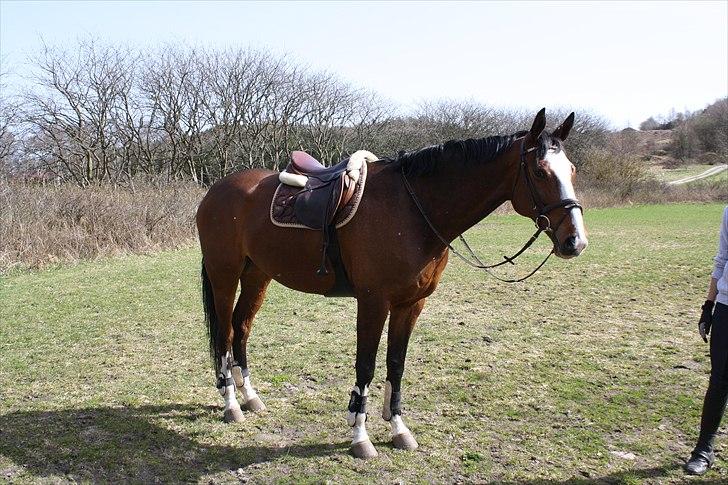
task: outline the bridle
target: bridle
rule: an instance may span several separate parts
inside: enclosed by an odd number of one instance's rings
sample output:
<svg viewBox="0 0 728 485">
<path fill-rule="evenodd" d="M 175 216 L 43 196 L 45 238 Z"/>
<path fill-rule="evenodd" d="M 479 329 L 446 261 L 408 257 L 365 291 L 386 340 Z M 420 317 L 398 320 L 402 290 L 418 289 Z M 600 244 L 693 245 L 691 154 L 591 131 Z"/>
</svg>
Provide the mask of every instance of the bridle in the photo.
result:
<svg viewBox="0 0 728 485">
<path fill-rule="evenodd" d="M 556 245 L 555 233 L 570 211 L 577 208 L 583 212 L 582 208 L 577 199 L 565 198 L 555 203 L 545 205 L 535 188 L 528 166 L 527 159 L 528 154 L 539 149 L 537 145 L 526 150 L 525 145 L 526 136 L 521 139 L 519 169 L 512 192 L 511 201 L 522 173 L 533 204 L 533 208 L 537 216 L 533 219 L 537 229 L 520 250 L 511 257 L 505 256 L 503 261 L 490 265 L 484 264 L 471 248 L 462 234 L 458 236 L 472 260 L 457 251 L 437 230 L 429 219 L 406 177 L 403 165 L 401 169 L 401 173 L 405 187 L 419 211 L 432 231 L 449 250 L 467 264 L 477 269 L 485 270 L 489 275 L 502 282 L 513 283 L 524 281 L 534 275 L 546 262 L 555 251 Z M 539 265 L 526 276 L 515 279 L 502 278 L 490 271 L 492 269 L 508 263 L 515 265 L 514 260 L 529 248 L 544 231 L 551 237 L 554 247 Z M 560 207 L 566 211 L 554 228 L 548 215 Z"/>
<path fill-rule="evenodd" d="M 583 208 L 576 199 L 566 198 L 552 204 L 545 205 L 536 190 L 527 165 L 526 155 L 538 149 L 538 145 L 525 150 L 525 137 L 521 140 L 520 155 L 520 165 L 518 174 L 513 188 L 511 200 L 513 199 L 521 172 L 523 172 L 524 178 L 530 194 L 534 211 L 538 214 L 534 220 L 536 225 L 541 231 L 553 234 L 561 224 L 571 209 L 578 208 L 583 214 Z M 552 211 L 559 208 L 563 208 L 566 210 L 564 215 L 559 221 L 556 227 L 552 228 L 550 220 L 548 216 Z"/>
</svg>

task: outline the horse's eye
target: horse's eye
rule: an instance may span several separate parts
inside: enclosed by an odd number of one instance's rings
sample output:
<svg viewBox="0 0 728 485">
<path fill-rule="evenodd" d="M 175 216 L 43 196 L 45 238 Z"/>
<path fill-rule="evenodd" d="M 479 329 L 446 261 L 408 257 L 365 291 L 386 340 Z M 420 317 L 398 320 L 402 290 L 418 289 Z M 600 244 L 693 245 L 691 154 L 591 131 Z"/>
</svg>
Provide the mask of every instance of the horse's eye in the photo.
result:
<svg viewBox="0 0 728 485">
<path fill-rule="evenodd" d="M 546 172 L 542 169 L 539 168 L 535 170 L 535 176 L 541 179 L 545 179 L 546 177 Z"/>
</svg>

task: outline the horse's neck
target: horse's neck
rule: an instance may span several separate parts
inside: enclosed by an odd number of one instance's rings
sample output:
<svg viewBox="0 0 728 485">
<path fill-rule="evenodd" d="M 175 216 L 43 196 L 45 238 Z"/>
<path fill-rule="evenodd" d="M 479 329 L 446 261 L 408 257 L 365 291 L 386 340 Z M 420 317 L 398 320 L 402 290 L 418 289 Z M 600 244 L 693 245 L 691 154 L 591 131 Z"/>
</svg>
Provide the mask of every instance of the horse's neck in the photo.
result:
<svg viewBox="0 0 728 485">
<path fill-rule="evenodd" d="M 440 168 L 436 174 L 420 177 L 413 183 L 416 195 L 422 202 L 428 217 L 438 232 L 449 242 L 483 219 L 511 197 L 515 181 L 514 176 L 517 164 L 504 155 L 488 162 L 480 163 L 462 163 L 452 164 L 458 168 L 450 171 L 447 167 Z"/>
</svg>

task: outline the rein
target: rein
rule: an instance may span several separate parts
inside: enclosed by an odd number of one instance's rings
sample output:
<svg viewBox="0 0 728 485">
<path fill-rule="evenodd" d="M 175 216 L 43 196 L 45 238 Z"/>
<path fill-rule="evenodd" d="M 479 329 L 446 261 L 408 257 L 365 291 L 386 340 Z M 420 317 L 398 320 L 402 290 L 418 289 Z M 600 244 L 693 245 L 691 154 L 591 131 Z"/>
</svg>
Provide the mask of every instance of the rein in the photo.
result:
<svg viewBox="0 0 728 485">
<path fill-rule="evenodd" d="M 471 248 L 461 233 L 458 237 L 473 260 L 469 259 L 458 251 L 440 234 L 426 214 L 404 172 L 404 167 L 401 167 L 401 174 L 405 187 L 425 221 L 436 236 L 451 252 L 471 267 L 484 270 L 492 277 L 502 282 L 511 283 L 521 282 L 531 277 L 543 266 L 554 252 L 555 246 L 538 266 L 525 276 L 515 279 L 502 278 L 489 270 L 508 263 L 515 265 L 514 260 L 527 250 L 538 238 L 542 232 L 553 233 L 557 230 L 570 210 L 577 208 L 583 212 L 583 208 L 576 199 L 565 198 L 551 205 L 544 205 L 534 186 L 527 167 L 526 155 L 538 148 L 525 149 L 525 138 L 521 141 L 519 171 L 512 192 L 512 200 L 522 170 L 535 210 L 539 212 L 534 221 L 537 229 L 520 250 L 510 257 L 505 256 L 503 261 L 489 265 L 484 264 Z M 548 214 L 558 208 L 565 208 L 566 212 L 559 221 L 556 227 L 552 227 Z"/>
</svg>

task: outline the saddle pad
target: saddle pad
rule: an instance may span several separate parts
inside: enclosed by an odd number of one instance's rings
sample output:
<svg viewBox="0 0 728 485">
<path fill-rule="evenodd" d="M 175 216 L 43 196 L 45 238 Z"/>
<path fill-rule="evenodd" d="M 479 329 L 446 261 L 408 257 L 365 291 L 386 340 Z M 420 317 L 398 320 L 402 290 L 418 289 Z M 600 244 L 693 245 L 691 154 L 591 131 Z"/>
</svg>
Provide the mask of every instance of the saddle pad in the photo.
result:
<svg viewBox="0 0 728 485">
<path fill-rule="evenodd" d="M 313 229 L 299 222 L 296 217 L 294 209 L 296 198 L 301 192 L 303 188 L 290 186 L 283 184 L 279 184 L 274 194 L 271 205 L 270 214 L 271 222 L 275 225 L 282 227 Z M 349 202 L 344 206 L 339 208 L 334 219 L 334 224 L 336 228 L 342 227 L 350 221 L 355 215 L 364 192 L 367 175 L 367 164 L 365 161 L 362 165 L 361 172 L 356 187 L 355 191 Z"/>
</svg>

